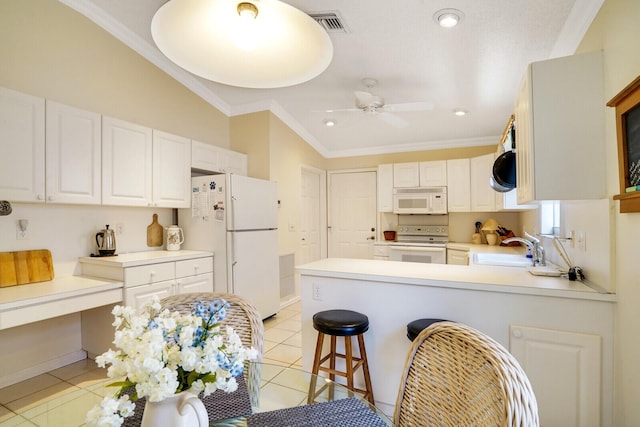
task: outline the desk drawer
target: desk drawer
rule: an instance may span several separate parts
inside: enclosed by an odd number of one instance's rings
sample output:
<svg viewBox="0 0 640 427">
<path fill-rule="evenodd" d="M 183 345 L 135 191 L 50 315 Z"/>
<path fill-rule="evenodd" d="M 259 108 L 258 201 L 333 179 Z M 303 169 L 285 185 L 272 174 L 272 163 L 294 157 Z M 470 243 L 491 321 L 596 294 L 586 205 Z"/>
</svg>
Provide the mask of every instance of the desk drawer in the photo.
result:
<svg viewBox="0 0 640 427">
<path fill-rule="evenodd" d="M 168 262 L 166 263 L 161 263 L 125 268 L 124 286 L 128 287 L 169 280 L 173 280 L 175 277 L 175 262 Z"/>
<path fill-rule="evenodd" d="M 213 257 L 203 257 L 205 258 L 200 258 L 181 261 L 176 261 L 176 278 L 180 278 L 202 274 L 209 273 L 213 271 Z"/>
</svg>

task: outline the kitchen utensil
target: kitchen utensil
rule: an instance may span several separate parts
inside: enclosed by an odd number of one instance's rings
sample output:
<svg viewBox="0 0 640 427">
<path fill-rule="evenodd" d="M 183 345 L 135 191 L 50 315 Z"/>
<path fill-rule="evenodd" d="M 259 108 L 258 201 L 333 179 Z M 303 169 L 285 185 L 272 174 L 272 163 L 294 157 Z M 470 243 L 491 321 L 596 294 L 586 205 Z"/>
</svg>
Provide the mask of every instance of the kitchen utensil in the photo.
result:
<svg viewBox="0 0 640 427">
<path fill-rule="evenodd" d="M 0 287 L 5 287 L 52 280 L 54 277 L 54 272 L 52 258 L 50 251 L 45 249 L 34 250 L 7 252 L 0 253 Z"/>
<path fill-rule="evenodd" d="M 395 240 L 396 236 L 396 232 L 392 230 L 388 230 L 390 231 L 385 231 L 383 232 L 384 236 L 384 239 L 387 241 L 391 241 Z"/>
<path fill-rule="evenodd" d="M 113 229 L 109 229 L 109 225 L 107 224 L 105 229 L 103 229 L 95 235 L 95 239 L 98 250 L 99 255 L 104 256 L 108 256 L 114 254 L 116 250 L 116 245 L 115 232 Z"/>
<path fill-rule="evenodd" d="M 553 237 L 552 242 L 554 247 L 569 269 L 573 268 L 573 264 L 571 259 L 565 249 L 563 244 L 562 243 L 557 237 Z"/>
<path fill-rule="evenodd" d="M 158 222 L 158 215 L 153 213 L 153 219 L 151 224 L 147 228 L 147 246 L 152 247 L 157 247 L 163 245 L 163 228 Z"/>
<path fill-rule="evenodd" d="M 498 185 L 508 191 L 516 187 L 516 166 L 515 151 L 507 151 L 507 152 L 500 154 L 493 164 L 493 178 Z"/>
<path fill-rule="evenodd" d="M 181 246 L 180 246 L 184 241 L 184 234 L 182 229 L 176 225 L 172 225 L 166 228 L 166 251 L 175 251 L 180 250 Z"/>
<path fill-rule="evenodd" d="M 480 231 L 480 228 L 482 224 L 482 223 L 478 221 L 474 223 L 475 227 L 475 232 L 476 233 L 472 234 L 471 240 L 473 244 L 480 244 L 482 243 L 482 239 Z"/>
</svg>

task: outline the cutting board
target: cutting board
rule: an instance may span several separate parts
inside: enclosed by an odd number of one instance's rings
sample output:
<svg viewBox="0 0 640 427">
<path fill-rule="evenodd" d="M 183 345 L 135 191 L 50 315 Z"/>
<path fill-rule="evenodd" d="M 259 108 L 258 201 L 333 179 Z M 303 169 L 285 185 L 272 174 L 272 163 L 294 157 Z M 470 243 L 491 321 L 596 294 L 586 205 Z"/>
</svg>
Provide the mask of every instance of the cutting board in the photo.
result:
<svg viewBox="0 0 640 427">
<path fill-rule="evenodd" d="M 54 276 L 53 264 L 51 254 L 49 250 L 44 249 L 40 250 L 30 250 L 26 251 L 0 252 L 0 287 L 6 287 L 52 280 Z"/>
<path fill-rule="evenodd" d="M 163 245 L 163 228 L 158 222 L 158 215 L 153 213 L 153 219 L 151 224 L 147 228 L 147 246 L 152 247 L 157 247 Z"/>
</svg>

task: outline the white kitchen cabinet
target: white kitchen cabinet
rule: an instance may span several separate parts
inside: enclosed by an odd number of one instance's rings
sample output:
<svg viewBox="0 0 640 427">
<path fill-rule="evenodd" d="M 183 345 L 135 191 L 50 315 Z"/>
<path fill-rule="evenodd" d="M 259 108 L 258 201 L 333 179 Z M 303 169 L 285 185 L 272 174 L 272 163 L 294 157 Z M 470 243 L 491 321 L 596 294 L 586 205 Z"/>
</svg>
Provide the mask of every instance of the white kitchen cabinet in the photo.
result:
<svg viewBox="0 0 640 427">
<path fill-rule="evenodd" d="M 424 187 L 439 186 L 447 186 L 447 180 L 446 161 L 427 161 L 425 162 L 415 162 L 399 163 L 393 164 L 393 187 L 398 188 Z"/>
<path fill-rule="evenodd" d="M 464 250 L 447 248 L 447 264 L 458 265 L 469 265 L 469 250 Z"/>
<path fill-rule="evenodd" d="M 530 64 L 525 75 L 516 100 L 515 113 L 517 169 L 517 203 L 524 204 L 532 201 L 601 199 L 606 197 L 604 118 L 603 71 L 602 51 L 553 59 Z"/>
<path fill-rule="evenodd" d="M 419 176 L 420 172 L 419 162 L 410 162 L 408 163 L 399 163 L 393 164 L 393 184 L 395 188 L 405 188 L 418 187 L 420 182 Z"/>
<path fill-rule="evenodd" d="M 171 295 L 175 295 L 190 292 L 213 292 L 213 256 L 205 252 L 189 251 L 156 251 L 139 253 L 122 254 L 117 257 L 107 257 L 101 258 L 85 257 L 80 259 L 82 275 L 122 281 L 124 286 L 124 305 L 140 308 L 144 302 L 157 295 L 161 298 Z"/>
<path fill-rule="evenodd" d="M 130 206 L 147 206 L 177 208 L 190 206 L 190 150 L 191 145 L 188 139 L 110 117 L 103 117 L 102 157 L 103 161 L 102 180 L 102 204 Z"/>
<path fill-rule="evenodd" d="M 495 157 L 493 153 L 488 154 L 476 157 L 470 159 L 470 169 L 471 201 L 471 211 L 478 212 L 492 212 L 496 210 L 496 192 L 490 186 L 490 178 Z"/>
<path fill-rule="evenodd" d="M 0 143 L 2 155 L 0 157 L 0 199 L 5 199 L 10 201 L 35 202 L 43 203 L 45 199 L 45 99 L 2 88 L 0 88 Z"/>
<path fill-rule="evenodd" d="M 598 335 L 517 325 L 510 325 L 510 351 L 516 358 L 528 377 L 535 393 L 540 415 L 540 425 L 576 427 L 601 426 L 601 390 L 602 386 L 601 373 L 603 368 L 602 359 L 602 338 Z"/>
<path fill-rule="evenodd" d="M 471 189 L 470 166 L 470 158 L 463 158 L 461 159 L 452 159 L 446 161 L 447 181 L 448 212 L 471 212 Z"/>
<path fill-rule="evenodd" d="M 150 206 L 152 199 L 152 185 L 153 181 L 152 160 L 153 141 L 151 128 L 109 117 L 103 117 L 102 128 L 102 196 L 103 204 L 112 205 L 137 206 Z"/>
<path fill-rule="evenodd" d="M 384 243 L 375 243 L 374 246 L 374 255 L 373 259 L 377 260 L 381 260 L 388 261 L 389 259 L 389 245 Z"/>
<path fill-rule="evenodd" d="M 380 164 L 377 169 L 377 196 L 378 212 L 393 212 L 393 164 Z"/>
<path fill-rule="evenodd" d="M 194 140 L 192 143 L 192 150 L 191 167 L 199 172 L 206 173 L 232 173 L 247 176 L 248 156 L 245 154 L 229 150 L 209 144 Z"/>
<path fill-rule="evenodd" d="M 423 187 L 442 186 L 447 186 L 447 163 L 445 159 L 440 161 L 428 161 L 419 163 L 419 186 Z"/>
<path fill-rule="evenodd" d="M 186 138 L 153 129 L 152 172 L 152 195 L 152 202 L 153 206 L 173 208 L 189 208 L 191 201 L 191 141 Z"/>
<path fill-rule="evenodd" d="M 56 203 L 89 204 L 101 204 L 101 118 L 100 114 L 46 100 L 46 201 Z"/>
</svg>

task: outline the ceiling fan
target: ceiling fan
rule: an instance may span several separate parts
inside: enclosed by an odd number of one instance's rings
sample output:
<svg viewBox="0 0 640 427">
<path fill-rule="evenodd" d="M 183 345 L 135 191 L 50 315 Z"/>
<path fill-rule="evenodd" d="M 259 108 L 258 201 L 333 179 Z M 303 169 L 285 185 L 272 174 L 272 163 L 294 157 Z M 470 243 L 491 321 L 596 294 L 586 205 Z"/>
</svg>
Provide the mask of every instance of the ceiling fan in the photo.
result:
<svg viewBox="0 0 640 427">
<path fill-rule="evenodd" d="M 363 112 L 374 116 L 396 127 L 401 128 L 408 126 L 409 122 L 401 117 L 394 113 L 425 111 L 433 110 L 433 104 L 429 102 L 417 102 L 393 104 L 386 104 L 384 100 L 381 96 L 373 94 L 371 89 L 377 86 L 377 80 L 372 78 L 364 78 L 362 82 L 368 90 L 364 91 L 354 91 L 356 108 L 342 109 L 333 109 L 329 111 L 349 111 Z"/>
</svg>

